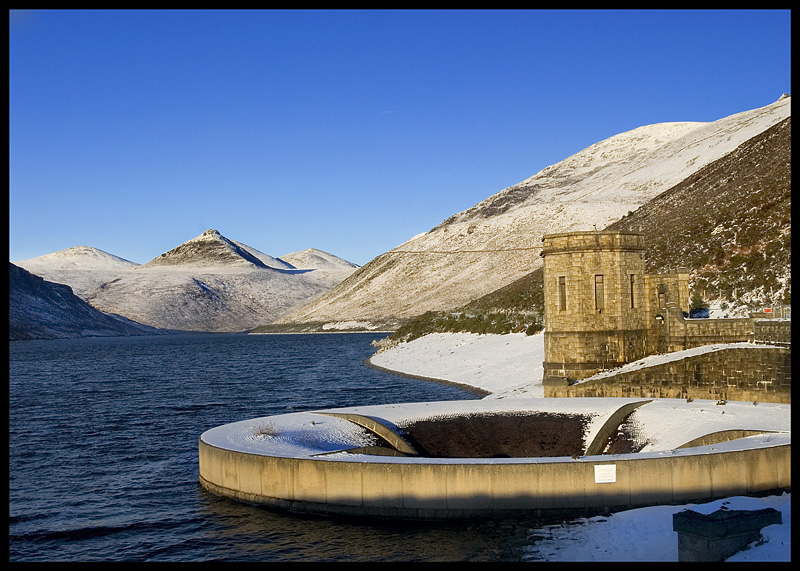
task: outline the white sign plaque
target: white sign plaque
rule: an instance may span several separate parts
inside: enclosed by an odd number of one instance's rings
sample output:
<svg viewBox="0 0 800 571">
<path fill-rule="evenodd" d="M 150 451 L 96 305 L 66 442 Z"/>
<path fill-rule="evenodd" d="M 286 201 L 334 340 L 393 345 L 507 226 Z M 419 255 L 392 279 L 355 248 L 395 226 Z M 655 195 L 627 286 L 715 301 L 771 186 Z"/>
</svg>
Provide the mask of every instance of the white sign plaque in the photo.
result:
<svg viewBox="0 0 800 571">
<path fill-rule="evenodd" d="M 616 467 L 615 463 L 610 465 L 594 465 L 595 479 L 595 483 L 599 484 L 602 483 L 616 483 Z"/>
</svg>

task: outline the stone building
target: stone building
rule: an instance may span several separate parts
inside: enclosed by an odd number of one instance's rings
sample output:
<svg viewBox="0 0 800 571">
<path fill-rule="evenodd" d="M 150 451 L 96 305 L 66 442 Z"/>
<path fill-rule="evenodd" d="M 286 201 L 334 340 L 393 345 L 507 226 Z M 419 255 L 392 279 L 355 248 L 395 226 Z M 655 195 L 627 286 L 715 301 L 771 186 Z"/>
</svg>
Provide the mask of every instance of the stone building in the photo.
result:
<svg viewBox="0 0 800 571">
<path fill-rule="evenodd" d="M 722 319 L 687 319 L 686 315 L 689 309 L 689 271 L 682 269 L 663 274 L 644 274 L 644 234 L 627 231 L 584 231 L 544 235 L 542 252 L 544 276 L 545 354 L 543 385 L 552 387 L 568 385 L 602 371 L 616 368 L 651 354 L 672 352 L 708 344 L 754 341 L 756 327 L 754 318 Z"/>
</svg>

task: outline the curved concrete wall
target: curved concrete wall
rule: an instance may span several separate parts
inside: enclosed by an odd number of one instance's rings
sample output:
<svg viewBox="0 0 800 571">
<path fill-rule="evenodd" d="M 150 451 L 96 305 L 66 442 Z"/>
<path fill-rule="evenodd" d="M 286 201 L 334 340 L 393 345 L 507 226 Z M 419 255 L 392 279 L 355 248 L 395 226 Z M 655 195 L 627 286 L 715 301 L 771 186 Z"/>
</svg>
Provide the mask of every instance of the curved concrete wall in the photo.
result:
<svg viewBox="0 0 800 571">
<path fill-rule="evenodd" d="M 499 515 L 586 514 L 647 505 L 690 502 L 728 496 L 791 489 L 791 453 L 790 436 L 776 437 L 773 445 L 765 445 L 760 435 L 721 445 L 654 453 L 572 458 L 478 459 L 443 459 L 379 457 L 346 453 L 308 458 L 279 457 L 228 450 L 199 441 L 199 479 L 202 486 L 216 494 L 247 502 L 306 512 L 404 518 L 443 518 L 486 517 Z"/>
</svg>

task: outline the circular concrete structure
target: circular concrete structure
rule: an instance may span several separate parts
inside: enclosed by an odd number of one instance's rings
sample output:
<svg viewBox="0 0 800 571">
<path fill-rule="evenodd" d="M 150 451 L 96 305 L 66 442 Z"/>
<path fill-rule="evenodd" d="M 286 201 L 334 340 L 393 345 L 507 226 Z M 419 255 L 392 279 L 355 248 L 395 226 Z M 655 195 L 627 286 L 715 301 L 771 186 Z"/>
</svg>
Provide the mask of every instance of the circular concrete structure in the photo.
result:
<svg viewBox="0 0 800 571">
<path fill-rule="evenodd" d="M 223 425 L 204 432 L 199 439 L 199 482 L 210 492 L 250 503 L 312 513 L 421 519 L 589 514 L 656 504 L 685 503 L 729 496 L 788 490 L 791 486 L 790 405 L 669 399 L 565 398 L 431 402 L 342 408 L 263 417 Z"/>
</svg>

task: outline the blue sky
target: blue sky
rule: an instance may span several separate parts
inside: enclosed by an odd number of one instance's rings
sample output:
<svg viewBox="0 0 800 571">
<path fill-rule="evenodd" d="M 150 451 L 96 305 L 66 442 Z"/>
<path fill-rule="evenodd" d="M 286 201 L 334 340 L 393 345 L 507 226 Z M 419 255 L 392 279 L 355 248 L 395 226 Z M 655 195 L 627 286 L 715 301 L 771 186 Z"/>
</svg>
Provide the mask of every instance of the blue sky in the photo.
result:
<svg viewBox="0 0 800 571">
<path fill-rule="evenodd" d="M 643 125 L 671 121 L 710 121 L 769 104 L 790 91 L 790 11 L 651 11 L 12 11 L 9 15 L 9 260 L 21 260 L 80 245 L 92 246 L 141 264 L 210 228 L 275 257 L 314 246 L 361 265 L 457 213 L 602 139 Z"/>
</svg>

